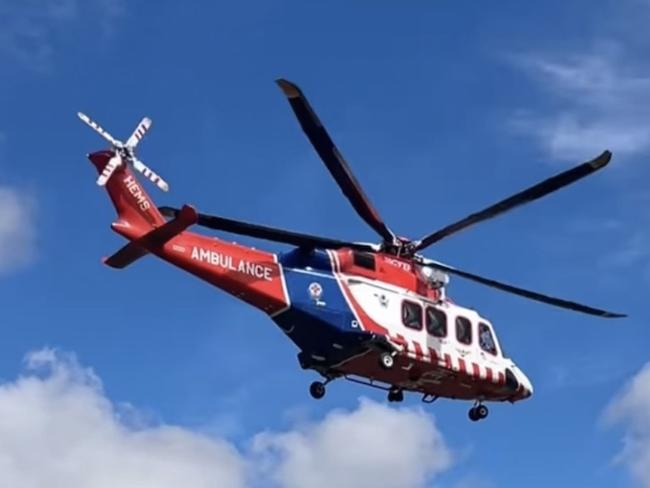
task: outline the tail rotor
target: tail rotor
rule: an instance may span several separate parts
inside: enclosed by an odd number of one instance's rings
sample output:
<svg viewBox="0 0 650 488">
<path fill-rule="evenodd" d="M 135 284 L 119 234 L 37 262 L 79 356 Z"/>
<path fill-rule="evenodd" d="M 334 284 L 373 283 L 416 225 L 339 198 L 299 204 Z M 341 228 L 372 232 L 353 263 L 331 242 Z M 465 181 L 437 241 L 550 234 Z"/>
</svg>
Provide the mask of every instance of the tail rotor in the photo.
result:
<svg viewBox="0 0 650 488">
<path fill-rule="evenodd" d="M 115 138 L 97 123 L 81 112 L 78 112 L 78 117 L 108 142 L 110 143 L 115 154 L 106 165 L 97 180 L 98 186 L 104 186 L 119 167 L 124 164 L 128 164 L 136 170 L 141 173 L 160 189 L 165 192 L 169 190 L 169 186 L 167 182 L 135 156 L 135 148 L 150 128 L 152 123 L 151 119 L 144 117 L 135 129 L 127 141 L 126 144 Z"/>
</svg>

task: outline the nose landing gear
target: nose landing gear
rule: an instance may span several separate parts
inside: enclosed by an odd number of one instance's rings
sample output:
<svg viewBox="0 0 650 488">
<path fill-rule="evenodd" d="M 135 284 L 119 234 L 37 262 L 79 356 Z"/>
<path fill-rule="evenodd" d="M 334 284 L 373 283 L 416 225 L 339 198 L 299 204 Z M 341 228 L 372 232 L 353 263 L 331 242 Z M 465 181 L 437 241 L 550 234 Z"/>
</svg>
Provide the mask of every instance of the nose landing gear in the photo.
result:
<svg viewBox="0 0 650 488">
<path fill-rule="evenodd" d="M 469 410 L 468 415 L 471 421 L 477 422 L 476 421 L 484 419 L 488 416 L 489 412 L 488 408 L 484 404 L 478 403 Z"/>
</svg>

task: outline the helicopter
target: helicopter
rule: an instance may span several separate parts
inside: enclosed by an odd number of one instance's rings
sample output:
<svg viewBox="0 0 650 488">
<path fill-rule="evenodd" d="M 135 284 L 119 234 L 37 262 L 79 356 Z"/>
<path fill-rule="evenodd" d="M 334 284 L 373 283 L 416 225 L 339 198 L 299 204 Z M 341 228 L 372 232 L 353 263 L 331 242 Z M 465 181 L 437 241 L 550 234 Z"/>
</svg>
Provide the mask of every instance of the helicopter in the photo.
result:
<svg viewBox="0 0 650 488">
<path fill-rule="evenodd" d="M 465 229 L 550 194 L 606 167 L 612 157 L 608 151 L 414 241 L 397 235 L 382 220 L 300 88 L 288 80 L 278 78 L 277 82 L 307 137 L 356 213 L 382 238 L 379 243 L 345 241 L 286 230 L 197 212 L 193 206 L 157 207 L 135 175 L 137 171 L 163 191 L 168 191 L 170 185 L 134 155 L 137 146 L 152 125 L 146 116 L 124 144 L 83 113 L 77 115 L 112 146 L 87 155 L 99 174 L 97 184 L 105 187 L 118 215 L 111 228 L 130 242 L 104 261 L 107 266 L 122 269 L 150 253 L 263 311 L 297 347 L 299 367 L 317 372 L 322 378 L 310 384 L 309 391 L 314 399 L 322 398 L 330 381 L 344 379 L 386 391 L 388 402 L 402 402 L 406 392 L 417 393 L 426 404 L 443 398 L 472 401 L 468 416 L 474 422 L 488 417 L 487 402 L 517 402 L 532 397 L 533 384 L 515 362 L 504 353 L 491 322 L 474 310 L 453 302 L 446 292 L 451 276 L 457 276 L 506 292 L 554 306 L 606 318 L 626 316 L 503 283 L 424 257 L 420 251 Z M 277 254 L 187 230 L 194 225 L 229 233 L 290 245 L 291 250 Z"/>
</svg>

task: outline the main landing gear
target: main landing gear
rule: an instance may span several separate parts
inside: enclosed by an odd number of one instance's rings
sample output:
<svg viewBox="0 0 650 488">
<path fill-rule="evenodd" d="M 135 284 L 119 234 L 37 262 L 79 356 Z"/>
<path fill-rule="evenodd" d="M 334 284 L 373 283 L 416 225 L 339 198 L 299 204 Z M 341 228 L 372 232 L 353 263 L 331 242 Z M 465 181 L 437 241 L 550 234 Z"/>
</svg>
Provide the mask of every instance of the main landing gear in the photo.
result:
<svg viewBox="0 0 650 488">
<path fill-rule="evenodd" d="M 312 382 L 309 388 L 310 395 L 315 399 L 320 399 L 324 397 L 326 392 L 326 385 L 331 381 L 342 376 L 349 380 L 387 390 L 383 387 L 375 386 L 371 379 L 369 383 L 356 380 L 343 374 L 334 372 L 330 370 L 322 370 L 318 370 L 325 379 L 325 381 L 316 381 Z M 395 365 L 395 357 L 398 351 L 387 351 L 385 350 L 379 353 L 378 362 L 380 367 L 386 370 L 392 369 Z M 388 402 L 402 402 L 404 398 L 403 390 L 393 385 L 388 391 Z M 300 353 L 298 358 L 303 369 L 307 369 L 310 365 L 305 359 L 304 354 Z"/>
<path fill-rule="evenodd" d="M 403 392 L 404 391 L 399 388 L 395 387 L 391 387 L 388 391 L 388 397 L 387 397 L 389 402 L 401 402 L 404 400 L 404 396 Z"/>
<path fill-rule="evenodd" d="M 478 403 L 470 409 L 468 415 L 470 419 L 475 422 L 483 419 L 487 417 L 489 412 L 488 408 L 484 404 Z"/>
</svg>

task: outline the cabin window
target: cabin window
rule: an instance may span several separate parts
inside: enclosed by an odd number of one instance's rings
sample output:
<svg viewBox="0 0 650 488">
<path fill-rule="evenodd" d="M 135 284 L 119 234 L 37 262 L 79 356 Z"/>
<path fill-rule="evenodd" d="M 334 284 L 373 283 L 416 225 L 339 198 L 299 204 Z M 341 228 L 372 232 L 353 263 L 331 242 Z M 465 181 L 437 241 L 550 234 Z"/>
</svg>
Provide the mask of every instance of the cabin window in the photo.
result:
<svg viewBox="0 0 650 488">
<path fill-rule="evenodd" d="M 353 261 L 354 265 L 370 270 L 375 271 L 375 256 L 370 253 L 355 251 L 353 251 Z"/>
<path fill-rule="evenodd" d="M 447 317 L 445 312 L 436 308 L 432 307 L 426 307 L 426 326 L 428 333 L 435 337 L 445 337 L 447 334 Z"/>
<path fill-rule="evenodd" d="M 497 353 L 497 349 L 492 332 L 490 328 L 487 324 L 481 322 L 479 325 L 479 344 L 481 349 L 494 355 L 498 354 Z"/>
<path fill-rule="evenodd" d="M 402 303 L 402 321 L 405 326 L 409 328 L 418 330 L 422 329 L 422 306 L 414 302 L 404 300 Z"/>
<path fill-rule="evenodd" d="M 472 325 L 469 319 L 465 317 L 461 316 L 457 316 L 455 322 L 456 333 L 456 337 L 459 343 L 467 345 L 471 344 L 472 340 Z"/>
</svg>

